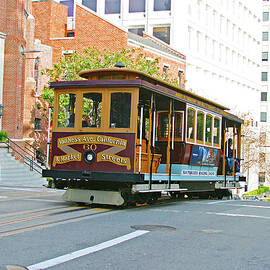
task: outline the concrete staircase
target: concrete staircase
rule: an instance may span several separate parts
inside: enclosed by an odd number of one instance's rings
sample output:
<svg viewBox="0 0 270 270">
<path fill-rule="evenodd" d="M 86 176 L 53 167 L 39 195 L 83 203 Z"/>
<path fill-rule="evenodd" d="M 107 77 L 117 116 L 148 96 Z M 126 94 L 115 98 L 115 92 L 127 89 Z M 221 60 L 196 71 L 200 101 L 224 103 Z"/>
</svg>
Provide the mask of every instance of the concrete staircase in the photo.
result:
<svg viewBox="0 0 270 270">
<path fill-rule="evenodd" d="M 0 145 L 0 186 L 5 186 L 28 187 L 42 187 L 47 184 L 47 180 L 45 178 L 41 178 L 40 174 L 34 171 L 30 171 L 30 167 L 26 165 L 15 159 L 11 154 L 7 152 L 7 148 Z"/>
</svg>

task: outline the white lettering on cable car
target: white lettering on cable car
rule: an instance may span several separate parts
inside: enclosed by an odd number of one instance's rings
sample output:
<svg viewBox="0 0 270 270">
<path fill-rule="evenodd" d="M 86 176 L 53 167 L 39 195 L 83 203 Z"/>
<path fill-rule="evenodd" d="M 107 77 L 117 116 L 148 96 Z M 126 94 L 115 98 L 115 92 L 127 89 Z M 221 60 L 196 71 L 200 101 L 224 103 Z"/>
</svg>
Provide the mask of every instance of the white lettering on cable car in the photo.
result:
<svg viewBox="0 0 270 270">
<path fill-rule="evenodd" d="M 192 170 L 182 170 L 181 174 L 185 176 L 216 176 L 216 172 L 214 171 L 208 171 Z"/>
</svg>

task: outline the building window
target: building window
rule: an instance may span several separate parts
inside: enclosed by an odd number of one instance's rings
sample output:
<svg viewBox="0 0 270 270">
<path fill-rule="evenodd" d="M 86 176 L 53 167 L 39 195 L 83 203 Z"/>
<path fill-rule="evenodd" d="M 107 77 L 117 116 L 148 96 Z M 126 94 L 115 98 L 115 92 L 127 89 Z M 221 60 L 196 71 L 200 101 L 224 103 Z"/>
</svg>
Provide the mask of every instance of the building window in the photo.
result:
<svg viewBox="0 0 270 270">
<path fill-rule="evenodd" d="M 268 41 L 268 32 L 262 32 L 262 41 Z"/>
<path fill-rule="evenodd" d="M 164 64 L 163 67 L 163 79 L 166 79 L 168 75 L 169 65 L 168 64 Z"/>
<path fill-rule="evenodd" d="M 145 12 L 145 0 L 129 0 L 129 11 L 130 13 L 135 12 Z"/>
<path fill-rule="evenodd" d="M 265 172 L 259 172 L 259 184 L 262 183 L 266 182 L 265 181 Z"/>
<path fill-rule="evenodd" d="M 37 118 L 35 118 L 34 123 L 34 129 L 37 130 L 41 130 L 41 119 Z"/>
<path fill-rule="evenodd" d="M 160 11 L 167 10 L 171 10 L 171 0 L 154 0 L 154 11 Z"/>
<path fill-rule="evenodd" d="M 60 1 L 60 3 L 68 7 L 68 15 L 69 17 L 73 17 L 74 15 L 74 0 L 66 0 L 64 1 Z"/>
<path fill-rule="evenodd" d="M 261 101 L 267 101 L 267 92 L 261 92 Z"/>
<path fill-rule="evenodd" d="M 145 28 L 143 27 L 139 28 L 129 28 L 128 31 L 137 35 L 142 36 L 143 36 L 143 32 L 145 31 Z"/>
<path fill-rule="evenodd" d="M 120 12 L 120 0 L 105 0 L 105 14 L 119 14 Z"/>
<path fill-rule="evenodd" d="M 39 82 L 40 66 L 40 60 L 38 56 L 35 60 L 34 65 L 34 78 L 36 86 L 36 95 L 39 95 Z"/>
<path fill-rule="evenodd" d="M 262 72 L 261 75 L 261 80 L 264 81 L 268 81 L 268 72 Z"/>
<path fill-rule="evenodd" d="M 269 12 L 263 12 L 263 21 L 269 21 Z"/>
<path fill-rule="evenodd" d="M 178 73 L 178 85 L 181 87 L 183 85 L 185 84 L 182 84 L 182 81 L 184 77 L 184 71 L 183 70 L 179 70 Z"/>
<path fill-rule="evenodd" d="M 170 27 L 154 27 L 153 30 L 153 36 L 163 41 L 168 44 L 170 44 Z"/>
<path fill-rule="evenodd" d="M 260 115 L 260 122 L 267 122 L 267 112 L 261 112 Z"/>
<path fill-rule="evenodd" d="M 268 52 L 262 52 L 262 61 L 268 61 Z"/>
<path fill-rule="evenodd" d="M 96 12 L 97 10 L 97 0 L 82 0 L 82 5 L 83 5 L 92 10 Z"/>
</svg>

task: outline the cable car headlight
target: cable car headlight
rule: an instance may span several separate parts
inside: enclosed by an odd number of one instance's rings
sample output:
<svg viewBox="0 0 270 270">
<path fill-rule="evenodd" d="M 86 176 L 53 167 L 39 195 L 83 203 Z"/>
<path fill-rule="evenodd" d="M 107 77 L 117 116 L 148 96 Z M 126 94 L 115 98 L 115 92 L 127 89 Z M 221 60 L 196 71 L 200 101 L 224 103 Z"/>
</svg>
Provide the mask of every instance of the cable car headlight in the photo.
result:
<svg viewBox="0 0 270 270">
<path fill-rule="evenodd" d="M 88 164 L 92 164 L 96 159 L 96 155 L 94 151 L 90 150 L 89 150 L 85 152 L 84 153 L 83 157 L 85 162 Z"/>
</svg>

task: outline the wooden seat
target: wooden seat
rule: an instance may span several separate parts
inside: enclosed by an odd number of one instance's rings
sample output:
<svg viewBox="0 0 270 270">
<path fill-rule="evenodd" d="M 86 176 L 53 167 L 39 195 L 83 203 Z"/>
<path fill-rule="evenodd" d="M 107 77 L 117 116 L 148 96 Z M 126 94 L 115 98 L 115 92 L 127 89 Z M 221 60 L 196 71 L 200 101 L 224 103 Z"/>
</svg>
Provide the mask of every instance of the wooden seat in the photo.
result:
<svg viewBox="0 0 270 270">
<path fill-rule="evenodd" d="M 141 166 L 141 173 L 150 173 L 150 169 L 149 171 L 151 160 L 151 156 L 150 154 L 150 159 L 149 161 L 149 156 L 147 152 L 147 146 L 146 141 L 144 138 L 142 141 Z M 160 165 L 162 155 L 160 154 L 154 154 L 153 165 L 153 173 L 156 173 L 159 165 Z M 135 172 L 138 172 L 139 170 L 139 153 L 140 147 L 138 146 L 139 144 L 139 139 L 137 139 L 136 153 Z"/>
</svg>

